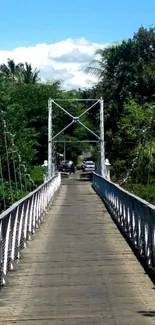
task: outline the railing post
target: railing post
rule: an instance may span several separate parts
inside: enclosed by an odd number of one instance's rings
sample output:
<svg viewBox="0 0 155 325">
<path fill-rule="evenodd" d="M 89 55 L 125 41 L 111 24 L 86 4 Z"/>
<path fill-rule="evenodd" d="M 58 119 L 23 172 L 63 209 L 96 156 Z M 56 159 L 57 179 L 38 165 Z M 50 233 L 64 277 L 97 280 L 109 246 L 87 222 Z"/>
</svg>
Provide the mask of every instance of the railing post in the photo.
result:
<svg viewBox="0 0 155 325">
<path fill-rule="evenodd" d="M 111 164 L 110 164 L 108 159 L 105 159 L 105 178 L 110 181 L 110 168 Z"/>
</svg>

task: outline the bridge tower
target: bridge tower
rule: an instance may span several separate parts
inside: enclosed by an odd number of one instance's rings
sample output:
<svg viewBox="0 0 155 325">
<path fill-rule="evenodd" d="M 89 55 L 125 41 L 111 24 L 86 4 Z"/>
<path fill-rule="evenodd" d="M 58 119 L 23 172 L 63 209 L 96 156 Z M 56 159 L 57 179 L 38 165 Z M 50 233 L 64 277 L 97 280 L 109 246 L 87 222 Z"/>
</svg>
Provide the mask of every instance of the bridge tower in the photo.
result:
<svg viewBox="0 0 155 325">
<path fill-rule="evenodd" d="M 95 138 L 97 138 L 98 139 L 92 142 L 99 142 L 100 144 L 100 171 L 102 176 L 106 178 L 107 173 L 106 173 L 105 152 L 104 131 L 104 101 L 102 97 L 99 99 L 62 99 L 64 100 L 57 99 L 53 99 L 49 98 L 48 103 L 48 179 L 49 177 L 50 179 L 53 174 L 54 170 L 53 171 L 54 165 L 53 163 L 54 159 L 54 154 L 53 145 L 55 141 L 56 143 L 55 139 L 66 130 L 74 123 L 78 123 L 84 127 L 89 133 L 93 134 Z M 100 105 L 100 135 L 98 135 L 84 124 L 80 121 L 80 118 L 95 106 L 99 103 Z M 55 105 L 58 107 L 72 118 L 72 121 L 55 135 L 53 135 L 53 121 L 52 117 L 53 109 L 53 105 Z M 85 101 L 89 101 L 94 102 L 94 103 L 78 116 L 74 116 L 65 109 L 59 104 L 58 105 L 58 101 L 72 101 L 76 102 Z M 83 142 L 79 140 L 78 142 Z"/>
</svg>

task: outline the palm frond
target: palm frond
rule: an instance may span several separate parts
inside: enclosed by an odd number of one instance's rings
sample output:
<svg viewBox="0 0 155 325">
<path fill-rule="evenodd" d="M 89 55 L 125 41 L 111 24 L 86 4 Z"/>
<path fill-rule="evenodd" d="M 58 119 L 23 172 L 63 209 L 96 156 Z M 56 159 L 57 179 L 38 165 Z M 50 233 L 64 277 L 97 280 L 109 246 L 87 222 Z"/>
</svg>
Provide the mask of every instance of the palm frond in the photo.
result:
<svg viewBox="0 0 155 325">
<path fill-rule="evenodd" d="M 102 77 L 105 70 L 106 64 L 107 49 L 97 49 L 95 53 L 95 56 L 98 58 L 93 59 L 90 63 L 90 65 L 86 68 L 85 73 L 90 73 L 95 76 L 99 78 L 100 79 Z"/>
<path fill-rule="evenodd" d="M 0 66 L 0 73 L 5 76 L 9 76 L 9 72 L 10 72 L 8 67 L 6 66 L 8 65 L 2 64 Z"/>
<path fill-rule="evenodd" d="M 88 66 L 85 71 L 85 73 L 89 74 L 89 73 L 95 76 L 100 77 L 101 73 L 101 72 L 100 68 L 89 66 Z"/>
</svg>

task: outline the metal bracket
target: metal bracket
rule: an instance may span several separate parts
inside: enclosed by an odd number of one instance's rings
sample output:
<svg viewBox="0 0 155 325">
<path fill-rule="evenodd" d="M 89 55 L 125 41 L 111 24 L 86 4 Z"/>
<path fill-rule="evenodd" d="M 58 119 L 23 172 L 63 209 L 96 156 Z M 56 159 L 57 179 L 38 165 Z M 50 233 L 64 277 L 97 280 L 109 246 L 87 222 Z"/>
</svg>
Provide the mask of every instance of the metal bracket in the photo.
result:
<svg viewBox="0 0 155 325">
<path fill-rule="evenodd" d="M 79 117 L 74 117 L 74 123 L 75 123 L 79 122 Z"/>
</svg>

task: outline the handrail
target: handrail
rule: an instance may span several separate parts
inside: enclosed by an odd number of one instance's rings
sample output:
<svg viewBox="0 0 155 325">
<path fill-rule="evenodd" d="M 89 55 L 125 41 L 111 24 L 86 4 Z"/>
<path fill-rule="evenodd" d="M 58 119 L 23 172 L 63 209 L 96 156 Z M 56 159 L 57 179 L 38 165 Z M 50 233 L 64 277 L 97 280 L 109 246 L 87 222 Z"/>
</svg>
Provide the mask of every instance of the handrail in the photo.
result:
<svg viewBox="0 0 155 325">
<path fill-rule="evenodd" d="M 9 270 L 14 269 L 15 260 L 20 258 L 20 251 L 27 246 L 27 242 L 35 232 L 35 231 L 39 226 L 43 219 L 45 213 L 52 201 L 55 193 L 60 186 L 61 182 L 61 177 L 60 172 L 46 182 L 41 185 L 36 189 L 23 198 L 18 201 L 0 215 L 0 285 L 6 284 L 6 276 Z"/>
<path fill-rule="evenodd" d="M 95 190 L 101 197 L 107 205 L 111 214 L 117 223 L 122 229 L 137 252 L 139 256 L 143 257 L 147 266 L 155 271 L 155 206 L 133 194 L 120 187 L 119 185 L 115 184 L 99 175 L 95 173 L 93 175 L 93 186 Z"/>
<path fill-rule="evenodd" d="M 25 196 L 14 203 L 7 209 L 0 214 L 0 219 L 2 219 L 3 218 L 15 208 L 24 201 L 29 198 L 41 189 L 52 180 L 50 179 L 48 180 L 37 187 L 36 189 L 29 193 Z M 56 177 L 55 175 L 54 177 Z"/>
</svg>

